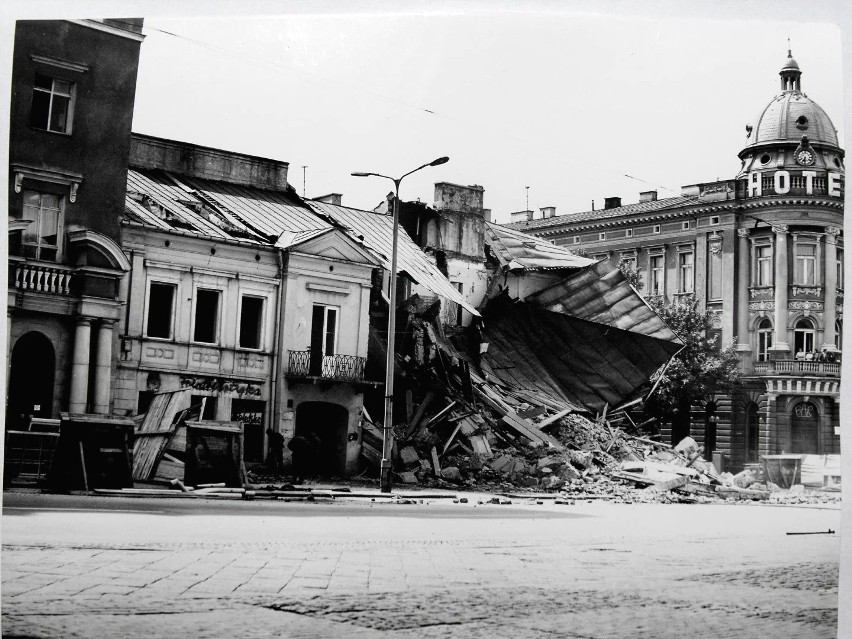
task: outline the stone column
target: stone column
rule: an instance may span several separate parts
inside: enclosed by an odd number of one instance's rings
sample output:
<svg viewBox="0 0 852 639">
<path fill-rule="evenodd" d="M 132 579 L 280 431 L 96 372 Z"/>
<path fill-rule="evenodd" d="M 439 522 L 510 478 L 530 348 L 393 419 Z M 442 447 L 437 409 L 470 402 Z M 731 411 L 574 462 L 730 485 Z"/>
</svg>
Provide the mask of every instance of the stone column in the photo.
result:
<svg viewBox="0 0 852 639">
<path fill-rule="evenodd" d="M 113 320 L 103 320 L 98 331 L 93 400 L 94 400 L 93 413 L 98 414 L 108 414 L 111 391 L 111 373 L 113 337 Z"/>
<path fill-rule="evenodd" d="M 825 228 L 826 236 L 825 258 L 824 299 L 824 316 L 823 347 L 829 350 L 836 350 L 835 345 L 836 297 L 837 280 L 836 261 L 836 241 L 841 229 L 834 227 Z"/>
<path fill-rule="evenodd" d="M 787 341 L 788 337 L 787 322 L 788 292 L 788 246 L 787 239 L 788 227 L 784 225 L 777 225 L 772 227 L 776 237 L 774 256 L 775 260 L 774 281 L 774 302 L 775 336 L 774 343 L 770 350 L 772 359 L 785 359 L 790 357 L 790 347 Z"/>
<path fill-rule="evenodd" d="M 740 227 L 737 231 L 738 238 L 737 249 L 737 266 L 736 281 L 737 291 L 736 295 L 737 315 L 737 342 L 736 350 L 742 352 L 751 352 L 748 329 L 749 311 L 749 291 L 751 283 L 750 262 L 749 229 Z"/>
<path fill-rule="evenodd" d="M 88 393 L 89 365 L 91 332 L 91 318 L 81 316 L 77 318 L 72 362 L 70 395 L 69 402 L 69 413 L 82 413 L 86 412 Z"/>
</svg>

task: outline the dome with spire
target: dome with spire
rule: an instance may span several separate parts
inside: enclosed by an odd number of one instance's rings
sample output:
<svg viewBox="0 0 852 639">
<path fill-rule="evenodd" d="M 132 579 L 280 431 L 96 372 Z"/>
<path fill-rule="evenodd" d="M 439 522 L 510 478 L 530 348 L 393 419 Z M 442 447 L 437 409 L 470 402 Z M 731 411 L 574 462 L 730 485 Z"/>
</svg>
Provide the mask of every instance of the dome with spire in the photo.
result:
<svg viewBox="0 0 852 639">
<path fill-rule="evenodd" d="M 812 144 L 839 147 L 837 132 L 831 120 L 822 108 L 801 91 L 801 72 L 798 64 L 788 49 L 788 56 L 780 72 L 782 92 L 771 101 L 759 116 L 753 126 L 747 128 L 749 135 L 749 147 L 776 142 L 797 142 L 806 134 Z"/>
</svg>

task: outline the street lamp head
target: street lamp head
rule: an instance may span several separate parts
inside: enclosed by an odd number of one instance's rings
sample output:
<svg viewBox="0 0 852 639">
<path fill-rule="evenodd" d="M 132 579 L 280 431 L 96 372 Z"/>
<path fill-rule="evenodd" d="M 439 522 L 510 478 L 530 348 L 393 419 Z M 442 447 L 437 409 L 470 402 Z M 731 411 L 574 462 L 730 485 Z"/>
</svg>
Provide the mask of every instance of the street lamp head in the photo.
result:
<svg viewBox="0 0 852 639">
<path fill-rule="evenodd" d="M 428 165 L 431 166 L 436 166 L 444 164 L 448 162 L 449 161 L 449 157 L 445 156 L 437 159 L 433 161 Z"/>
<path fill-rule="evenodd" d="M 361 177 L 367 177 L 373 175 L 372 173 L 364 172 L 352 172 L 351 174 L 352 176 Z"/>
</svg>

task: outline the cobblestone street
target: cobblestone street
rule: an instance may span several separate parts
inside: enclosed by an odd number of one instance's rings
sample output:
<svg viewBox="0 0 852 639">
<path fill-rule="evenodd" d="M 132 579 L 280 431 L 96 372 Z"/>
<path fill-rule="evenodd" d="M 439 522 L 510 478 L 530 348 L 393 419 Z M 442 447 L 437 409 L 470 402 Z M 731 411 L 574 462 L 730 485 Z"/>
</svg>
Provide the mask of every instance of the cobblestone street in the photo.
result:
<svg viewBox="0 0 852 639">
<path fill-rule="evenodd" d="M 517 502 L 505 506 L 449 503 L 446 499 L 420 504 L 336 503 L 320 504 L 219 502 L 209 504 L 148 500 L 77 499 L 70 510 L 55 510 L 64 498 L 6 494 L 2 566 L 3 637 L 596 637 L 789 637 L 828 638 L 837 636 L 839 534 L 786 535 L 790 532 L 840 531 L 840 508 L 803 508 L 750 505 L 618 505 L 585 502 L 570 506 Z"/>
</svg>

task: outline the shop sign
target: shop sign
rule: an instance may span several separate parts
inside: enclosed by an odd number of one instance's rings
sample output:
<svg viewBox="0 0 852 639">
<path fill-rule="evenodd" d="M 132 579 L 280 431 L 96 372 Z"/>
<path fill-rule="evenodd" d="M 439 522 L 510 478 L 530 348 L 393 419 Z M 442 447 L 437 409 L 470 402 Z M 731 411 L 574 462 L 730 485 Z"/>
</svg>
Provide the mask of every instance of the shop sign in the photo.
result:
<svg viewBox="0 0 852 639">
<path fill-rule="evenodd" d="M 232 380 L 221 378 L 201 376 L 180 376 L 180 383 L 182 390 L 187 388 L 199 391 L 206 391 L 227 394 L 237 395 L 240 397 L 261 397 L 262 391 L 260 384 Z"/>
</svg>

